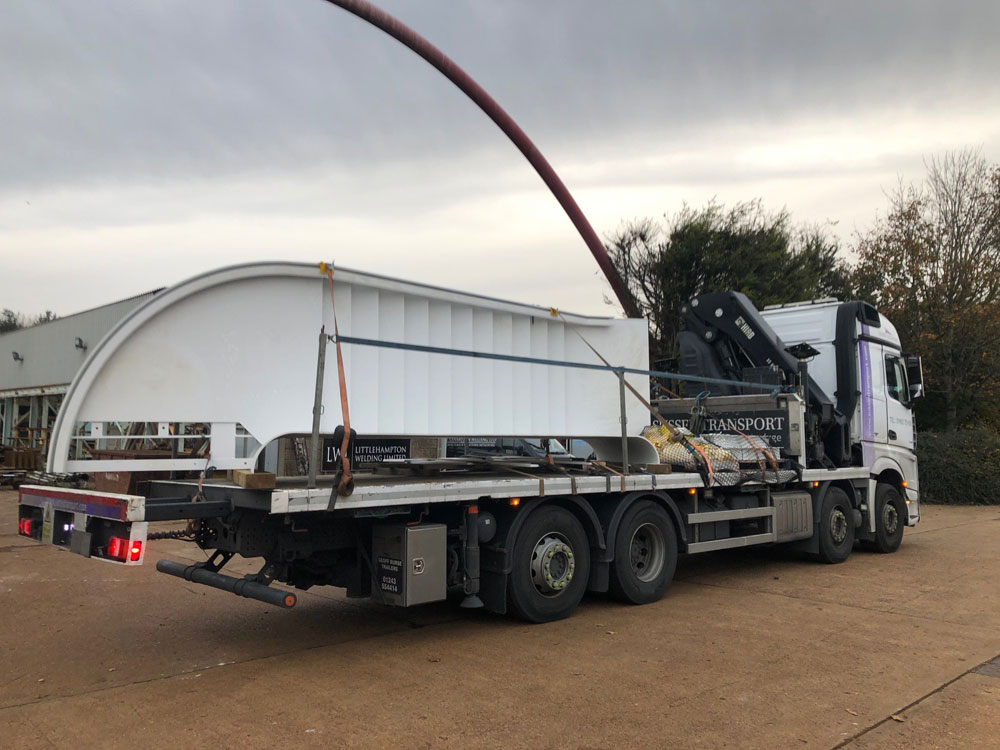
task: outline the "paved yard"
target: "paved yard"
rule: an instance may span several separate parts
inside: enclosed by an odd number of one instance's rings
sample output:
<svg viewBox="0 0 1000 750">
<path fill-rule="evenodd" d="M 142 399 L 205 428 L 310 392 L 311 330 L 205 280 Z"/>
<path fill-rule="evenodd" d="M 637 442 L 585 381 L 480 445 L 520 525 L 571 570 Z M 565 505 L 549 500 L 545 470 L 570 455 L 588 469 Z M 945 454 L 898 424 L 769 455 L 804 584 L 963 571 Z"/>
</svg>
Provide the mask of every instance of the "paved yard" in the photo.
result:
<svg viewBox="0 0 1000 750">
<path fill-rule="evenodd" d="M 401 611 L 346 599 L 337 590 L 317 589 L 300 595 L 298 607 L 288 612 L 159 574 L 153 570 L 157 557 L 200 559 L 198 549 L 173 541 L 153 542 L 143 568 L 124 568 L 92 561 L 16 537 L 16 493 L 0 492 L 0 741 L 3 747 L 439 747 L 575 747 L 904 748 L 1000 747 L 1000 664 L 984 664 L 1000 656 L 1000 508 L 925 507 L 922 524 L 907 531 L 900 552 L 886 557 L 858 551 L 842 566 L 825 566 L 766 550 L 720 553 L 682 561 L 675 584 L 662 602 L 631 608 L 593 597 L 568 621 L 535 627 L 445 604 Z"/>
</svg>

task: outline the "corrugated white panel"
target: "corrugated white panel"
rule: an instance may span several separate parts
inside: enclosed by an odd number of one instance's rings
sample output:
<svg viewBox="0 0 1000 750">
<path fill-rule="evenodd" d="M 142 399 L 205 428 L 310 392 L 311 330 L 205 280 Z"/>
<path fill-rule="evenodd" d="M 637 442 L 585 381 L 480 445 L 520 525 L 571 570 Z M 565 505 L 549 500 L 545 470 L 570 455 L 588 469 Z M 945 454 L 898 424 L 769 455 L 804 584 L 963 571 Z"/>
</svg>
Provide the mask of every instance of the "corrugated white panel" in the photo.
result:
<svg viewBox="0 0 1000 750">
<path fill-rule="evenodd" d="M 262 446 L 280 435 L 310 432 L 320 326 L 333 333 L 333 317 L 327 280 L 311 265 L 282 263 L 237 266 L 203 275 L 161 293 L 123 320 L 91 353 L 66 397 L 54 435 L 50 469 L 64 471 L 70 435 L 78 423 L 119 421 L 204 422 L 220 426 L 213 433 L 230 435 L 227 425 L 242 424 Z M 620 434 L 618 385 L 612 373 L 342 344 L 352 425 L 361 435 L 446 436 L 616 436 Z M 544 309 L 340 269 L 334 277 L 337 314 L 341 334 L 377 340 L 592 363 L 599 362 L 573 330 L 579 331 L 614 364 L 644 369 L 648 366 L 646 322 L 566 315 L 556 320 Z M 328 346 L 321 431 L 330 434 L 342 422 L 335 348 Z M 636 435 L 649 420 L 642 405 L 628 396 L 629 432 Z M 232 456 L 231 446 L 213 450 L 213 463 L 223 468 L 253 460 L 215 461 L 216 455 Z M 648 378 L 629 376 L 639 391 L 648 396 Z"/>
</svg>

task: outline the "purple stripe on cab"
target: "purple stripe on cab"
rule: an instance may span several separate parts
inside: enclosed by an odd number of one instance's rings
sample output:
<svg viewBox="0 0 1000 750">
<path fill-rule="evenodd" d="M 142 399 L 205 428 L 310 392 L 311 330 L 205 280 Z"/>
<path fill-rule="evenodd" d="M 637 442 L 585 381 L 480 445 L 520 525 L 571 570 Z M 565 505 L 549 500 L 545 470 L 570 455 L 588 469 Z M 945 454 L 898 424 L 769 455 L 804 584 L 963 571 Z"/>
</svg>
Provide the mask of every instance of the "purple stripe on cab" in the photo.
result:
<svg viewBox="0 0 1000 750">
<path fill-rule="evenodd" d="M 862 340 L 860 344 L 859 360 L 861 379 L 862 434 L 863 444 L 863 454 L 866 465 L 870 465 L 874 458 L 874 452 L 871 443 L 874 439 L 874 414 L 871 355 L 869 342 Z M 862 323 L 862 335 L 869 335 L 869 329 L 867 324 Z"/>
</svg>

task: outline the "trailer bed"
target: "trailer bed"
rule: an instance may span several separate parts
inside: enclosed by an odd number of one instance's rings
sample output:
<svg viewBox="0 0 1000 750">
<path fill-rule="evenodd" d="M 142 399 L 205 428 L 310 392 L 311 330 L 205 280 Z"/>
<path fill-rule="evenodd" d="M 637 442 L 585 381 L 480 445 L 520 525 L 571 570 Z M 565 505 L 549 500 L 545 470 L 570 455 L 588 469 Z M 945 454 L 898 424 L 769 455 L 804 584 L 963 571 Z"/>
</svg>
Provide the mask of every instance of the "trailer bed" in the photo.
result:
<svg viewBox="0 0 1000 750">
<path fill-rule="evenodd" d="M 332 477 L 322 477 L 318 487 L 280 486 L 271 491 L 249 490 L 227 482 L 204 483 L 203 490 L 210 499 L 229 496 L 234 506 L 266 508 L 273 514 L 279 514 L 336 510 L 344 511 L 383 508 L 402 505 L 476 501 L 483 498 L 502 499 L 660 490 L 671 490 L 706 487 L 702 477 L 696 472 L 608 474 L 603 475 L 541 474 L 526 476 L 502 476 L 500 471 L 484 471 L 477 473 L 464 473 L 432 478 L 424 476 L 396 476 L 380 474 L 356 474 L 354 493 L 347 497 L 335 497 L 331 505 L 333 489 Z M 802 481 L 825 481 L 860 479 L 868 477 L 868 471 L 859 466 L 831 470 L 819 469 L 802 470 Z M 194 492 L 197 482 L 159 480 L 152 483 L 158 495 Z"/>
</svg>

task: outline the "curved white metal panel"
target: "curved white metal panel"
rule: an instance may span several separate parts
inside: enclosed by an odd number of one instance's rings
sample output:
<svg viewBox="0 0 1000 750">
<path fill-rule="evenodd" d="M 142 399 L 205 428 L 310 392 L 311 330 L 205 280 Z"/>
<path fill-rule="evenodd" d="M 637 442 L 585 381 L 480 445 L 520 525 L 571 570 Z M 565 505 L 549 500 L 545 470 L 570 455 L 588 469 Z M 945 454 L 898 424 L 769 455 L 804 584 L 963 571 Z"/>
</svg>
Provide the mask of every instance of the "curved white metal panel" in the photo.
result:
<svg viewBox="0 0 1000 750">
<path fill-rule="evenodd" d="M 333 331 L 332 307 L 326 279 L 313 264 L 263 263 L 231 267 L 200 275 L 165 291 L 128 315 L 92 350 L 66 395 L 51 441 L 49 471 L 89 471 L 125 467 L 104 462 L 67 460 L 74 431 L 83 423 L 132 422 L 199 422 L 212 424 L 211 462 L 220 468 L 250 467 L 259 449 L 242 459 L 234 449 L 236 425 L 241 423 L 261 447 L 280 435 L 310 432 L 320 327 Z M 607 372 L 479 359 L 343 344 L 352 425 L 360 435 L 451 436 L 620 436 L 619 393 L 616 376 Z M 648 367 L 646 321 L 566 315 L 554 319 L 545 308 L 519 304 L 339 268 L 334 276 L 338 323 L 342 335 L 468 350 L 593 363 L 600 362 L 571 329 L 576 329 L 613 364 L 643 369 Z M 342 422 L 334 348 L 328 347 L 321 432 L 330 434 Z M 632 435 L 650 420 L 643 407 L 629 395 L 626 408 Z M 189 468 L 190 461 L 130 462 L 130 468 Z M 639 392 L 648 395 L 648 377 L 628 376 Z"/>
</svg>

